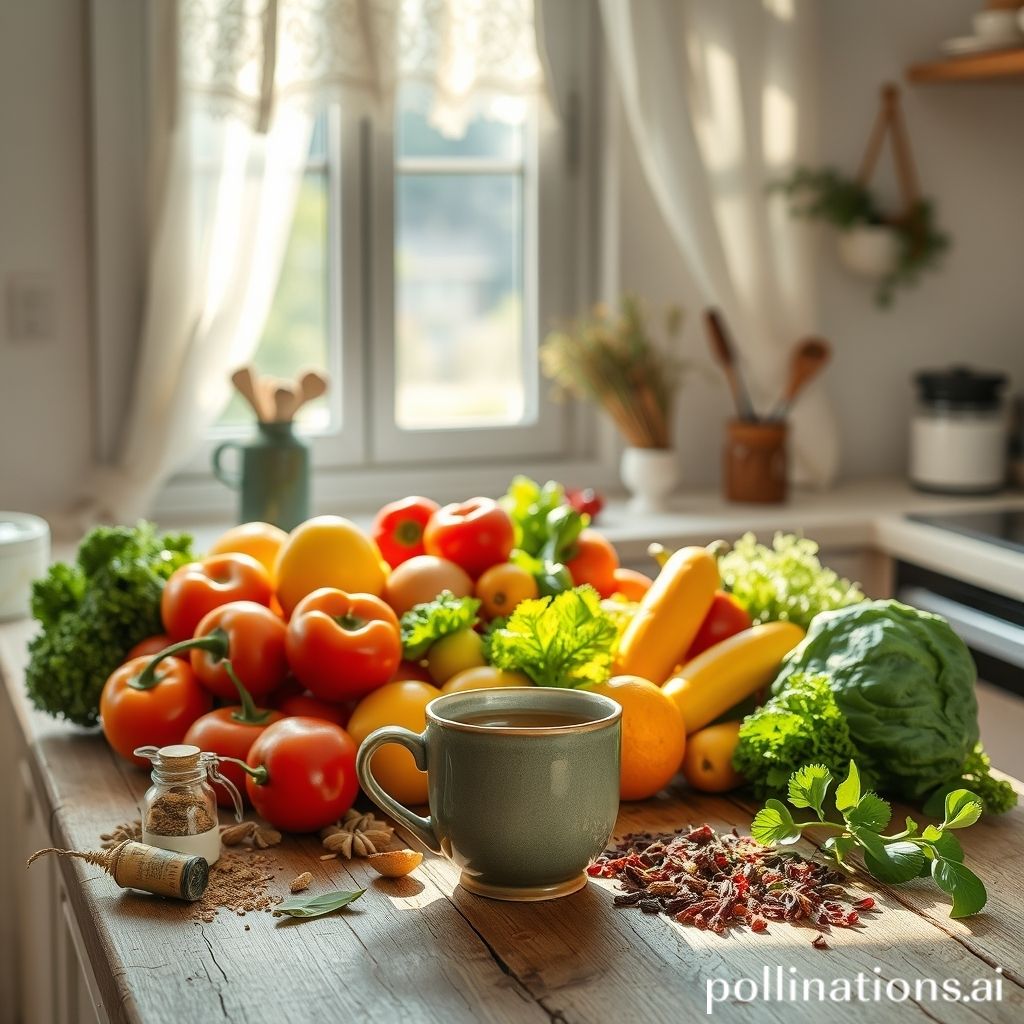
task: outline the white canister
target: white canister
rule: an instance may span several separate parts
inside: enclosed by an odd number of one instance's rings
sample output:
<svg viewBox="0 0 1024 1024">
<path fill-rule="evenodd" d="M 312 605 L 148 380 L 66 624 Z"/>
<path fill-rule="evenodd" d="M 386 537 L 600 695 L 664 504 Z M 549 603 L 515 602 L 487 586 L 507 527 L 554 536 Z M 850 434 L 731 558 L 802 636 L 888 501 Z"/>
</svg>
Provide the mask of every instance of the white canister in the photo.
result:
<svg viewBox="0 0 1024 1024">
<path fill-rule="evenodd" d="M 976 373 L 965 367 L 953 367 L 947 370 L 925 371 L 916 376 L 920 399 L 911 424 L 910 479 L 917 488 L 941 493 L 974 494 L 991 493 L 1004 488 L 1007 476 L 1007 425 L 999 393 L 1006 382 L 1004 375 Z"/>
<path fill-rule="evenodd" d="M 0 511 L 0 621 L 29 617 L 31 610 L 31 583 L 46 573 L 50 560 L 50 531 L 46 521 L 36 516 L 24 513 Z"/>
</svg>

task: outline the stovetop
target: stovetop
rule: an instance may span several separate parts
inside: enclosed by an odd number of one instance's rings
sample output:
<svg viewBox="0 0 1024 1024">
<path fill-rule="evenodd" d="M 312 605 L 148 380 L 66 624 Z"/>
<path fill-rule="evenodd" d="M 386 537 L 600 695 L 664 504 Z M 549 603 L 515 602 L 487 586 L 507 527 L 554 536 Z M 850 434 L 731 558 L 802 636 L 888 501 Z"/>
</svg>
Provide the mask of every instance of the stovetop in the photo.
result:
<svg viewBox="0 0 1024 1024">
<path fill-rule="evenodd" d="M 1003 510 L 938 516 L 920 515 L 912 515 L 907 518 L 913 521 L 948 530 L 961 535 L 991 543 L 1019 552 L 1024 552 L 1024 510 Z"/>
</svg>

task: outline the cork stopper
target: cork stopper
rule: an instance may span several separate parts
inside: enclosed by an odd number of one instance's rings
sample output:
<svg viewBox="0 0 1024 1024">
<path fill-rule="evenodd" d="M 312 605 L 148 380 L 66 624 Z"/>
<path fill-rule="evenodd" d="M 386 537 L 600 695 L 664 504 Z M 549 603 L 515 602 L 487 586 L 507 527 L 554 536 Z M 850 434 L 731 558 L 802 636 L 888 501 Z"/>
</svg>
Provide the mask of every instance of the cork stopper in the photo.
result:
<svg viewBox="0 0 1024 1024">
<path fill-rule="evenodd" d="M 162 747 L 157 752 L 157 763 L 161 768 L 173 772 L 188 771 L 198 767 L 201 753 L 200 747 L 187 744 L 176 744 Z"/>
</svg>

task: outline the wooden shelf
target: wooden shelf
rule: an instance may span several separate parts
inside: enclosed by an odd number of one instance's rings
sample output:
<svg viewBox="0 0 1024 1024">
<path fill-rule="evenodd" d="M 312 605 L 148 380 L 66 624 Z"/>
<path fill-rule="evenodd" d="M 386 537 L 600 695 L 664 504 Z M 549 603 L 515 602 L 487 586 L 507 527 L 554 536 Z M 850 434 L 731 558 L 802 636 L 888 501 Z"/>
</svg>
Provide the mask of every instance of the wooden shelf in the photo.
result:
<svg viewBox="0 0 1024 1024">
<path fill-rule="evenodd" d="M 1024 47 L 957 56 L 910 66 L 906 72 L 906 77 L 912 82 L 935 82 L 978 81 L 1017 78 L 1024 79 Z"/>
</svg>

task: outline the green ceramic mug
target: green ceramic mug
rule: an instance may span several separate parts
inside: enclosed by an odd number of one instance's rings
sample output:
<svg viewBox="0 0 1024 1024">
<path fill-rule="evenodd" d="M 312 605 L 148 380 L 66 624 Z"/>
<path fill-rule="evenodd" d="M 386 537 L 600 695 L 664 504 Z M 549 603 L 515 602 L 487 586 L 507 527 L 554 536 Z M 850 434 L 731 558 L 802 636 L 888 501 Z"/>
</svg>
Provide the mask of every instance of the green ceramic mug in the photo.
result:
<svg viewBox="0 0 1024 1024">
<path fill-rule="evenodd" d="M 362 788 L 379 807 L 410 829 L 423 843 L 462 868 L 461 883 L 468 891 L 498 899 L 525 901 L 548 899 L 570 894 L 587 884 L 586 867 L 606 846 L 614 828 L 619 804 L 620 705 L 606 697 L 580 690 L 524 687 L 457 692 L 436 698 L 426 708 L 427 725 L 422 735 L 394 725 L 371 732 L 358 750 L 357 771 Z M 371 772 L 373 752 L 387 743 L 398 743 L 411 751 L 418 767 L 429 772 L 429 817 L 418 816 L 385 793 Z"/>
</svg>

